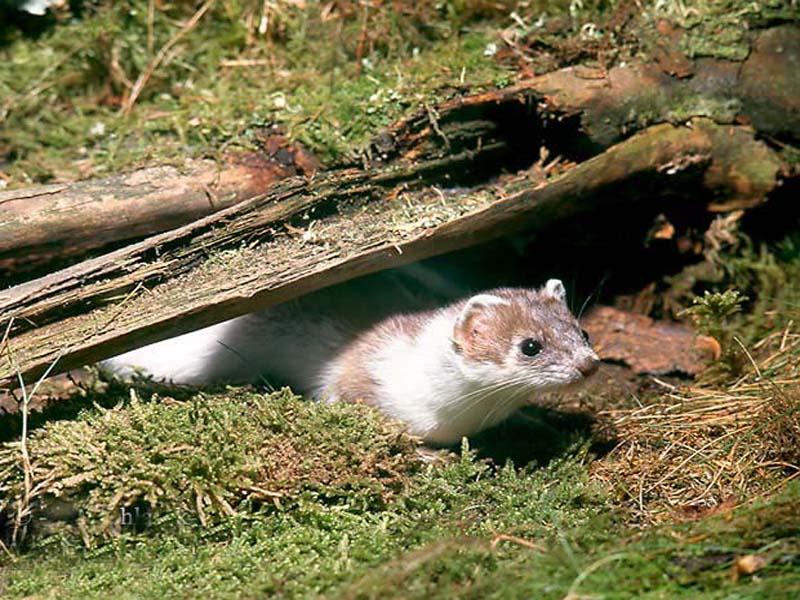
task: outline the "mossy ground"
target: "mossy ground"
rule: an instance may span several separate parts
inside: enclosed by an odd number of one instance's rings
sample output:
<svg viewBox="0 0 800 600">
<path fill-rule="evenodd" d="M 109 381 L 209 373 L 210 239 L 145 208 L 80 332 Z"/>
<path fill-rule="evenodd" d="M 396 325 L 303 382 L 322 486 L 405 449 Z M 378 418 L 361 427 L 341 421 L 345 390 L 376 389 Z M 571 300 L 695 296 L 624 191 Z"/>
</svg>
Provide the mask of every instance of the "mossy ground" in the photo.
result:
<svg viewBox="0 0 800 600">
<path fill-rule="evenodd" d="M 19 440 L 20 415 L 1 419 L 0 500 L 9 509 L 3 531 L 13 531 L 16 509 L 34 509 L 20 520 L 29 533 L 20 550 L 0 549 L 0 593 L 5 597 L 302 597 L 741 598 L 785 598 L 800 595 L 800 486 L 794 478 L 797 467 L 800 344 L 795 333 L 800 314 L 800 242 L 791 236 L 770 247 L 744 242 L 670 283 L 669 302 L 686 305 L 698 287 L 740 289 L 749 299 L 735 318 L 724 324 L 732 354 L 694 388 L 651 388 L 640 399 L 612 391 L 583 394 L 582 405 L 614 415 L 612 445 L 577 417 L 542 411 L 513 428 L 514 452 L 497 445 L 510 431 L 483 438 L 439 461 L 422 460 L 413 441 L 366 407 L 313 405 L 282 391 L 270 395 L 251 390 L 153 391 L 150 385 L 88 387 L 81 397 L 30 417 L 31 483 L 27 503 Z M 365 15 L 361 3 L 340 3 L 332 15 L 315 3 L 275 2 L 266 34 L 257 33 L 263 2 L 219 1 L 156 70 L 129 115 L 119 113 L 134 79 L 199 5 L 157 3 L 148 43 L 148 2 L 102 3 L 30 40 L 7 30 L 0 73 L 0 175 L 12 185 L 94 176 L 124 168 L 256 146 L 258 129 L 276 123 L 329 163 L 346 159 L 384 124 L 459 87 L 510 82 L 517 72 L 488 56 L 501 28 L 522 26 L 509 12 L 531 25 L 543 14 L 569 19 L 569 35 L 577 35 L 600 3 L 534 3 L 448 2 L 413 10 L 403 3 Z M 659 3 L 652 13 L 684 19 L 690 54 L 739 57 L 744 26 L 727 2 Z M 631 425 L 639 400 L 655 407 L 645 428 Z M 759 425 L 743 431 L 751 453 L 735 442 L 743 420 Z M 756 373 L 732 334 L 764 369 Z M 750 398 L 779 400 L 754 411 Z M 749 574 L 743 557 L 755 557 L 758 569 Z M 123 516 L 139 510 L 139 520 L 123 526 Z M 764 3 L 758 14 L 780 9 Z M 678 466 L 680 477 L 663 479 Z"/>
<path fill-rule="evenodd" d="M 36 467 L 59 465 L 55 488 L 70 495 L 79 508 L 84 530 L 97 535 L 106 515 L 118 522 L 120 505 L 138 506 L 149 515 L 136 532 L 130 525 L 118 536 L 93 535 L 85 548 L 74 516 L 31 535 L 31 545 L 21 554 L 4 556 L 5 569 L 0 579 L 5 596 L 112 597 L 225 596 L 444 597 L 607 597 L 708 598 L 725 597 L 783 597 L 800 589 L 798 510 L 800 506 L 800 486 L 791 483 L 776 495 L 694 522 L 643 531 L 626 523 L 627 514 L 611 493 L 588 475 L 590 465 L 598 459 L 586 450 L 590 440 L 574 436 L 555 460 L 521 467 L 486 464 L 465 448 L 447 464 L 423 464 L 408 443 L 367 408 L 311 405 L 283 392 L 267 396 L 239 392 L 194 400 L 121 402 L 115 409 L 87 409 L 78 419 L 55 422 L 36 432 L 29 443 Z M 230 513 L 208 501 L 198 510 L 193 482 L 230 500 Z M 253 501 L 231 492 L 257 488 L 283 492 L 278 503 Z M 767 562 L 755 575 L 733 576 L 736 562 L 749 554 Z M 206 417 L 185 425 L 199 411 Z M 153 493 L 151 503 L 134 500 Z M 19 456 L 17 447 L 3 457 Z M 534 426 L 528 434 L 542 435 Z"/>
<path fill-rule="evenodd" d="M 177 162 L 188 156 L 220 156 L 225 150 L 257 148 L 257 130 L 278 124 L 292 139 L 306 143 L 327 165 L 342 159 L 410 106 L 419 106 L 446 94 L 441 88 L 467 82 L 471 87 L 509 81 L 512 73 L 484 54 L 491 28 L 479 19 L 482 11 L 456 10 L 453 3 L 418 8 L 411 3 L 403 10 L 380 10 L 365 16 L 357 3 L 342 2 L 327 12 L 317 3 L 274 2 L 269 29 L 261 35 L 252 23 L 259 23 L 262 2 L 217 1 L 200 22 L 172 51 L 150 78 L 129 115 L 122 111 L 139 74 L 195 11 L 188 2 L 161 7 L 150 20 L 147 1 L 104 3 L 89 16 L 60 23 L 40 39 L 18 40 L 0 50 L 0 98 L 0 153 L 6 155 L 11 184 L 82 178 L 147 164 Z"/>
</svg>

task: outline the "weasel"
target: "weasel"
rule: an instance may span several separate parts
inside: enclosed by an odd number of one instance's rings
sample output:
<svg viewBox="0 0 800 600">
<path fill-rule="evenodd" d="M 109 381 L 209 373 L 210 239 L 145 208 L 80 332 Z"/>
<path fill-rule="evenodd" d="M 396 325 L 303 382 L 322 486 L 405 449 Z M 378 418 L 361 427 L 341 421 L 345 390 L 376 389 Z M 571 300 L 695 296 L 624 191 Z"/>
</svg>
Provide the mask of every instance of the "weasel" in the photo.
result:
<svg viewBox="0 0 800 600">
<path fill-rule="evenodd" d="M 106 361 L 104 366 L 123 376 L 141 368 L 151 376 L 179 383 L 199 384 L 220 381 L 231 383 L 257 380 L 259 374 L 277 378 L 297 391 L 323 401 L 365 402 L 407 425 L 409 430 L 430 444 L 447 445 L 500 422 L 528 401 L 535 392 L 578 383 L 598 370 L 599 359 L 566 303 L 564 285 L 552 278 L 541 289 L 497 288 L 437 308 L 393 314 L 392 306 L 425 305 L 403 286 L 351 287 L 342 294 L 323 293 L 314 300 L 285 304 L 146 347 Z M 364 299 L 368 296 L 369 307 L 384 306 L 384 318 L 371 321 Z"/>
</svg>

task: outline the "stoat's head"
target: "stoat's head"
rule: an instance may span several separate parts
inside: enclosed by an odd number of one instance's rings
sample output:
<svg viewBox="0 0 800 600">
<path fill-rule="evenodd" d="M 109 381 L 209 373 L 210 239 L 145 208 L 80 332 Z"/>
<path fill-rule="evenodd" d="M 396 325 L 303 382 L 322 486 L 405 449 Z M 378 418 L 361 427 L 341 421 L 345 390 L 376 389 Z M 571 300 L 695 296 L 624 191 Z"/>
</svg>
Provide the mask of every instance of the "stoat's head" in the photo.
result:
<svg viewBox="0 0 800 600">
<path fill-rule="evenodd" d="M 565 288 L 560 280 L 550 279 L 541 289 L 501 288 L 476 295 L 462 302 L 453 327 L 453 347 L 464 375 L 478 383 L 489 384 L 507 381 L 532 389 L 543 389 L 576 383 L 593 374 L 598 368 L 599 358 L 590 345 L 589 338 L 567 306 Z"/>
</svg>

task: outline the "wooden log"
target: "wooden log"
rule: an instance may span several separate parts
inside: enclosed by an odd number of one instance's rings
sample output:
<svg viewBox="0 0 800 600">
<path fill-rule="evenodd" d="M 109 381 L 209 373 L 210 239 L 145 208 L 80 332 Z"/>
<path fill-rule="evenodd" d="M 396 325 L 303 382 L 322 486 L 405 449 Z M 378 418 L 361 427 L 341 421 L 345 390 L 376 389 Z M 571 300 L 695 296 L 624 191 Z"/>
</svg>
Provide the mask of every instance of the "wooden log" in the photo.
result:
<svg viewBox="0 0 800 600">
<path fill-rule="evenodd" d="M 351 169 L 281 183 L 268 193 L 219 212 L 191 224 L 0 293 L 0 331 L 8 331 L 7 346 L 0 357 L 0 383 L 13 386 L 18 374 L 29 382 L 56 364 L 53 373 L 100 360 L 148 343 L 250 312 L 348 279 L 464 247 L 518 231 L 543 228 L 556 221 L 596 210 L 623 209 L 627 203 L 649 202 L 655 214 L 661 209 L 659 190 L 684 184 L 704 192 L 692 197 L 718 199 L 736 189 L 724 175 L 735 172 L 724 164 L 731 144 L 751 143 L 761 172 L 772 173 L 774 186 L 781 166 L 777 157 L 747 130 L 696 120 L 688 127 L 657 125 L 570 169 L 552 180 L 527 183 L 524 177 L 498 185 L 482 186 L 460 195 L 429 189 L 406 194 L 406 184 L 444 166 L 438 160 L 402 169 L 395 166 L 367 171 Z M 450 156 L 445 168 L 458 171 L 458 161 Z"/>
<path fill-rule="evenodd" d="M 584 138 L 575 140 L 587 156 L 621 141 L 633 133 L 651 125 L 663 122 L 681 123 L 698 116 L 707 116 L 718 123 L 747 124 L 762 134 L 800 143 L 800 33 L 800 26 L 792 23 L 752 32 L 752 50 L 743 62 L 708 58 L 686 59 L 691 76 L 675 77 L 665 65 L 656 60 L 631 63 L 606 69 L 577 65 L 521 81 L 515 85 L 467 96 L 457 96 L 436 106 L 434 110 L 423 108 L 392 125 L 374 139 L 371 146 L 371 156 L 387 159 L 404 158 L 415 161 L 418 157 L 446 153 L 448 133 L 451 127 L 463 132 L 460 122 L 485 115 L 492 107 L 522 102 L 538 103 L 543 110 L 560 118 L 576 117 Z M 431 112 L 438 115 L 436 128 L 431 123 Z"/>
<path fill-rule="evenodd" d="M 277 180 L 300 173 L 311 175 L 318 166 L 315 159 L 301 148 L 289 145 L 281 136 L 270 136 L 265 142 L 265 152 L 233 155 L 219 163 L 211 160 L 188 161 L 183 167 L 165 166 L 149 168 L 101 179 L 13 190 L 0 193 L 0 279 L 5 279 L 47 266 L 51 268 L 109 244 L 139 238 L 183 225 L 211 213 L 265 192 Z"/>
</svg>

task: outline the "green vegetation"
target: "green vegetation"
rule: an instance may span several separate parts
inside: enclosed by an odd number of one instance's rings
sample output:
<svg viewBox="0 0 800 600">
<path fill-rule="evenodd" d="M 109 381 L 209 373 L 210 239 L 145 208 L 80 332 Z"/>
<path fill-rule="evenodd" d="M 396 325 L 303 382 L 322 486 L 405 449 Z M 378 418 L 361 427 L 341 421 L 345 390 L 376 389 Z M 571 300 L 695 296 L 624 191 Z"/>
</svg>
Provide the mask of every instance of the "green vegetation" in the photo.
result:
<svg viewBox="0 0 800 600">
<path fill-rule="evenodd" d="M 694 298 L 692 306 L 682 311 L 681 316 L 688 316 L 694 323 L 696 330 L 701 333 L 713 337 L 721 346 L 721 363 L 734 370 L 739 353 L 735 345 L 730 322 L 731 318 L 740 313 L 742 303 L 747 300 L 738 291 L 730 289 L 723 292 L 710 293 L 707 289 L 703 296 Z"/>
<path fill-rule="evenodd" d="M 800 595 L 800 409 L 800 239 L 795 232 L 779 244 L 757 244 L 740 233 L 730 215 L 709 228 L 705 260 L 666 280 L 662 315 L 674 315 L 687 308 L 702 330 L 722 344 L 721 363 L 690 388 L 663 387 L 585 394 L 579 400 L 600 417 L 600 427 L 589 427 L 585 415 L 531 410 L 521 422 L 466 443 L 459 451 L 423 454 L 415 441 L 367 407 L 309 404 L 285 390 L 265 395 L 252 389 L 182 390 L 92 382 L 77 390 L 80 397 L 31 415 L 23 452 L 20 414 L 0 417 L 0 594 L 4 597 L 323 597 L 720 598 L 784 598 Z M 61 15 L 38 39 L 0 28 L 0 179 L 12 185 L 96 176 L 136 166 L 257 148 L 263 128 L 277 125 L 328 163 L 351 161 L 372 134 L 409 111 L 481 85 L 506 85 L 517 77 L 517 68 L 491 55 L 502 31 L 547 48 L 553 57 L 531 68 L 555 68 L 583 57 L 569 46 L 579 37 L 596 57 L 606 33 L 611 46 L 627 44 L 625 59 L 644 50 L 617 32 L 603 30 L 604 17 L 625 6 L 620 2 L 490 2 L 386 3 L 365 13 L 364 3 L 218 0 L 172 45 L 201 3 L 146 1 L 85 3 L 82 15 Z M 674 1 L 644 7 L 647 24 L 664 15 L 687 28 L 681 43 L 688 56 L 742 57 L 747 21 L 794 19 L 785 2 Z M 162 48 L 168 49 L 128 111 L 132 89 Z M 258 31 L 266 5 L 270 6 L 265 32 Z"/>
<path fill-rule="evenodd" d="M 148 1 L 102 3 L 81 18 L 61 23 L 37 40 L 16 40 L 0 52 L 0 150 L 13 158 L 8 173 L 13 183 L 88 177 L 141 165 L 168 162 L 180 164 L 184 157 L 219 156 L 229 149 L 257 147 L 258 131 L 277 124 L 293 139 L 304 142 L 326 163 L 341 160 L 413 104 L 418 106 L 451 92 L 440 88 L 466 82 L 473 86 L 510 78 L 512 73 L 485 54 L 487 25 L 476 21 L 481 13 L 458 10 L 457 3 L 395 11 L 383 9 L 370 16 L 360 52 L 364 16 L 359 4 L 345 2 L 327 12 L 317 3 L 276 2 L 265 34 L 257 30 L 263 2 L 226 0 L 214 3 L 193 29 L 187 31 L 154 70 L 128 115 L 124 112 L 137 79 L 195 11 L 189 3 L 170 4 L 148 17 Z M 506 18 L 507 13 L 495 10 L 496 19 Z"/>
<path fill-rule="evenodd" d="M 577 439 L 561 457 L 544 465 L 496 467 L 477 459 L 466 447 L 446 464 L 422 465 L 407 440 L 365 407 L 310 405 L 282 391 L 269 396 L 238 392 L 185 401 L 135 400 L 111 409 L 87 409 L 75 420 L 55 422 L 37 430 L 29 441 L 37 478 L 49 479 L 48 492 L 68 495 L 81 514 L 61 517 L 60 528 L 39 531 L 26 553 L 9 559 L 0 583 L 8 597 L 56 594 L 60 597 L 116 597 L 308 595 L 363 597 L 488 596 L 562 598 L 569 592 L 607 597 L 720 597 L 726 589 L 751 598 L 771 589 L 785 593 L 800 586 L 799 486 L 792 485 L 776 498 L 696 523 L 640 533 L 624 524 L 624 514 L 589 476 L 586 440 Z M 94 537 L 84 549 L 75 523 L 84 519 L 84 532 L 103 527 L 103 514 L 119 523 L 119 505 L 150 511 L 148 520 L 107 538 Z M 755 577 L 730 578 L 733 563 L 752 553 L 767 563 Z M 281 492 L 278 502 L 238 498 L 233 492 L 257 488 Z M 14 445 L 3 452 L 3 463 L 19 454 Z M 228 502 L 229 510 L 208 498 L 214 494 Z M 14 487 L 18 493 L 22 476 L 16 475 Z M 205 496 L 206 501 L 196 505 L 191 499 Z"/>
<path fill-rule="evenodd" d="M 399 490 L 405 475 L 414 470 L 414 441 L 374 416 L 365 419 L 363 407 L 335 406 L 323 411 L 284 392 L 267 397 L 238 394 L 213 397 L 195 396 L 185 402 L 139 401 L 134 392 L 126 408 L 99 409 L 85 414 L 77 420 L 54 423 L 28 442 L 37 479 L 49 482 L 27 495 L 15 451 L 6 455 L 0 465 L 0 489 L 12 502 L 10 512 L 24 512 L 27 503 L 37 503 L 39 512 L 49 514 L 48 500 L 58 499 L 58 510 L 80 499 L 79 531 L 86 545 L 93 546 L 102 538 L 118 533 L 119 513 L 136 509 L 163 516 L 151 525 L 171 529 L 184 520 L 207 526 L 254 504 L 285 508 L 299 501 L 336 503 L 339 496 L 346 493 L 349 509 L 380 504 Z"/>
<path fill-rule="evenodd" d="M 38 37 L 25 39 L 14 29 L 0 27 L 0 169 L 10 185 L 85 178 L 156 163 L 181 164 L 186 157 L 220 157 L 228 151 L 257 149 L 260 130 L 278 124 L 292 139 L 303 142 L 327 164 L 348 160 L 381 128 L 410 110 L 464 91 L 513 82 L 517 70 L 512 60 L 497 61 L 491 48 L 501 48 L 500 30 L 507 30 L 507 39 L 539 40 L 552 59 L 529 56 L 535 71 L 553 68 L 602 52 L 602 61 L 630 59 L 660 40 L 651 25 L 664 16 L 687 28 L 681 42 L 687 54 L 739 58 L 747 54 L 746 23 L 799 18 L 789 0 L 750 4 L 734 12 L 731 0 L 657 3 L 643 12 L 643 39 L 636 42 L 604 22 L 625 7 L 623 2 L 544 0 L 533 2 L 462 0 L 432 3 L 386 3 L 365 12 L 362 3 L 349 1 L 333 3 L 247 0 L 212 1 L 193 26 L 189 27 L 198 5 L 188 2 L 156 3 L 152 13 L 146 0 L 117 2 L 73 3 L 83 8 L 74 15 L 68 11 Z M 131 96 L 135 89 L 140 92 L 132 104 Z"/>
<path fill-rule="evenodd" d="M 656 3 L 658 12 L 673 19 L 676 23 L 687 30 L 687 34 L 681 39 L 681 48 L 690 58 L 706 56 L 735 60 L 743 60 L 749 54 L 749 45 L 746 38 L 748 23 L 755 24 L 798 19 L 797 8 L 790 1 L 778 0 L 770 0 L 745 4 L 730 0 L 664 0 Z"/>
</svg>

